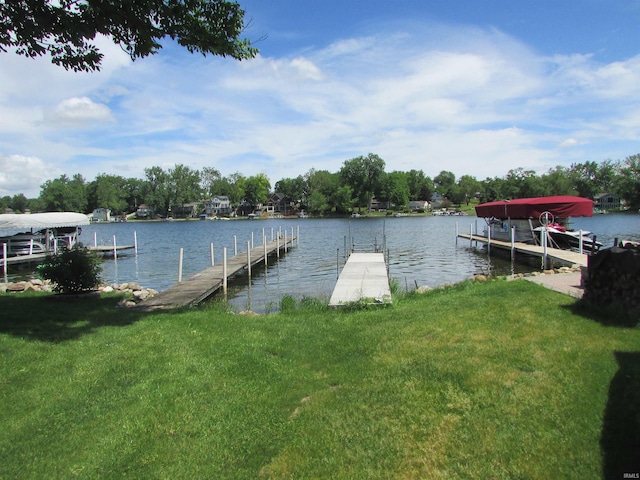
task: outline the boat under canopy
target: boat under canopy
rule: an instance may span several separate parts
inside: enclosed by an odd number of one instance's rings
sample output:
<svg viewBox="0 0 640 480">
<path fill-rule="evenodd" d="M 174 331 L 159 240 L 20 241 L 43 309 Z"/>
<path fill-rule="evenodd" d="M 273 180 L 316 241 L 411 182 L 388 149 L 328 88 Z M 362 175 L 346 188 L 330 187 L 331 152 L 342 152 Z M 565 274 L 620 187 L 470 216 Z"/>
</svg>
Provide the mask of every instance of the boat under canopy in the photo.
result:
<svg viewBox="0 0 640 480">
<path fill-rule="evenodd" d="M 76 226 L 89 225 L 89 217 L 83 214 L 72 212 L 45 212 L 47 213 L 24 214 L 0 214 L 0 231 L 5 230 L 15 230 L 22 231 L 27 230 L 36 231 L 51 228 L 76 227 Z"/>
<path fill-rule="evenodd" d="M 594 202 L 590 199 L 574 196 L 551 196 L 545 197 L 524 198 L 491 202 L 481 204 L 475 207 L 476 213 L 478 217 L 503 219 L 526 219 L 533 218 L 538 219 L 543 213 L 548 212 L 557 218 L 564 218 L 585 216 L 589 217 L 593 215 L 593 208 Z"/>
<path fill-rule="evenodd" d="M 481 204 L 475 207 L 477 216 L 484 218 L 487 224 L 485 235 L 497 240 L 539 244 L 547 243 L 550 247 L 575 250 L 582 253 L 585 249 L 595 253 L 601 245 L 588 231 L 580 231 L 576 232 L 568 229 L 566 224 L 570 217 L 593 216 L 593 201 L 589 199 L 575 196 L 550 196 L 498 201 Z"/>
</svg>

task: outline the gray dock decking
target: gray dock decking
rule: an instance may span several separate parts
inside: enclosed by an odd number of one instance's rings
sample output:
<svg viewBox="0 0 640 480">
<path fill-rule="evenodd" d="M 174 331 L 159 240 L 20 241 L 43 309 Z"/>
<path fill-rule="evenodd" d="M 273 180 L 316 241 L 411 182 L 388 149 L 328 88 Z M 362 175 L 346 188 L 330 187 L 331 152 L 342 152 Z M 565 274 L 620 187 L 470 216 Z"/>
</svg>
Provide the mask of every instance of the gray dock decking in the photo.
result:
<svg viewBox="0 0 640 480">
<path fill-rule="evenodd" d="M 339 277 L 328 304 L 335 307 L 364 299 L 373 299 L 381 303 L 391 303 L 391 296 L 386 265 L 383 253 L 351 253 Z"/>
<path fill-rule="evenodd" d="M 198 273 L 151 298 L 145 300 L 137 304 L 134 308 L 147 311 L 179 308 L 184 306 L 198 304 L 211 296 L 223 286 L 223 266 L 221 262 Z M 234 256 L 227 260 L 227 279 L 247 268 L 247 251 Z M 265 245 L 261 245 L 250 250 L 250 257 L 252 266 L 265 261 Z M 281 252 L 287 248 L 283 238 L 266 243 L 266 256 L 277 254 L 278 247 Z M 287 238 L 286 245 L 293 245 L 295 238 Z"/>
</svg>

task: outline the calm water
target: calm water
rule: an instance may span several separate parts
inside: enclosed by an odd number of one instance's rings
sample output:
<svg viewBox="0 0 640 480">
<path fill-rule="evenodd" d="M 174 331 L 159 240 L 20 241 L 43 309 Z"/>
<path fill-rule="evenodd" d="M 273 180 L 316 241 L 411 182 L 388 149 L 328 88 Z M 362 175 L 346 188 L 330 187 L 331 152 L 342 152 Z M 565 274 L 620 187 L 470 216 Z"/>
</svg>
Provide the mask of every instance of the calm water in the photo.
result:
<svg viewBox="0 0 640 480">
<path fill-rule="evenodd" d="M 118 245 L 133 244 L 135 231 L 138 243 L 138 256 L 131 253 L 120 255 L 116 262 L 109 256 L 103 263 L 103 280 L 107 283 L 135 281 L 141 285 L 162 291 L 175 284 L 178 278 L 179 248 L 184 248 L 183 278 L 187 278 L 210 265 L 210 243 L 214 244 L 215 263 L 221 262 L 223 247 L 227 248 L 228 257 L 233 256 L 235 235 L 238 252 L 245 252 L 253 234 L 254 246 L 262 244 L 263 228 L 268 241 L 278 229 L 286 230 L 289 237 L 292 228 L 300 233 L 299 243 L 278 261 L 270 260 L 268 270 L 262 265 L 254 267 L 250 285 L 246 276 L 239 275 L 229 282 L 229 302 L 235 311 L 249 308 L 258 312 L 275 311 L 283 295 L 322 297 L 329 298 L 337 279 L 338 267 L 342 268 L 345 240 L 351 236 L 356 244 L 382 243 L 385 236 L 389 260 L 390 275 L 405 289 L 412 290 L 418 285 L 436 286 L 458 282 L 479 273 L 507 274 L 512 272 L 529 271 L 536 268 L 493 257 L 489 259 L 481 246 L 476 247 L 461 239 L 456 242 L 456 222 L 461 233 L 468 233 L 470 228 L 482 231 L 485 220 L 474 217 L 401 217 L 389 218 L 207 221 L 95 224 L 83 228 L 81 240 L 86 246 L 94 243 L 94 234 L 98 245 L 112 245 L 114 234 Z M 594 231 L 605 246 L 612 245 L 615 238 L 640 241 L 640 215 L 609 215 L 572 219 L 571 228 Z M 29 272 L 10 273 L 8 280 L 29 276 Z"/>
</svg>

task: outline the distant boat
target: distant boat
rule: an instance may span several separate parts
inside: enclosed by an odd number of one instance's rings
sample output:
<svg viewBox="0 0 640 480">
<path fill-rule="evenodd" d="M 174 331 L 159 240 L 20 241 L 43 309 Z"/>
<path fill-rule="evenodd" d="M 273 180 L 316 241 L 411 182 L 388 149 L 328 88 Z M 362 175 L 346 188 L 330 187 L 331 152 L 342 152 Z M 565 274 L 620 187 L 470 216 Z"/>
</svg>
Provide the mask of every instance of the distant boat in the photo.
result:
<svg viewBox="0 0 640 480">
<path fill-rule="evenodd" d="M 71 248 L 76 244 L 81 231 L 81 226 L 89 225 L 90 221 L 87 215 L 71 212 L 50 212 L 46 213 L 26 214 L 0 214 L 0 232 L 11 232 L 10 234 L 0 237 L 0 244 L 6 244 L 6 256 L 11 257 L 39 254 L 54 253 L 63 247 Z"/>
</svg>

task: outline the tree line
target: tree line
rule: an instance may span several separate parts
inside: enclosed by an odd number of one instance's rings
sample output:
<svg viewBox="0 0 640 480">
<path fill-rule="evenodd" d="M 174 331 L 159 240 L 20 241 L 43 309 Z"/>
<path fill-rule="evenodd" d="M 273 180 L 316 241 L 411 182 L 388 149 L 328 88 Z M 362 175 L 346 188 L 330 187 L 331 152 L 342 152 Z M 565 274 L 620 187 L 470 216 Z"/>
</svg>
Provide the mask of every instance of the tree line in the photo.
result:
<svg viewBox="0 0 640 480">
<path fill-rule="evenodd" d="M 598 193 L 614 193 L 622 197 L 630 208 L 640 208 L 640 153 L 621 160 L 590 161 L 573 164 L 569 167 L 558 166 L 541 175 L 522 168 L 511 169 L 505 176 L 478 180 L 470 175 L 455 176 L 452 172 L 444 170 L 432 178 L 419 170 L 385 172 L 385 161 L 377 155 L 371 153 L 344 161 L 338 172 L 311 169 L 303 175 L 278 180 L 273 187 L 268 177 L 263 172 L 250 177 L 237 172 L 224 177 L 216 168 L 208 167 L 198 170 L 179 163 L 169 170 L 156 166 L 145 169 L 144 178 L 126 178 L 117 175 L 99 174 L 93 181 L 86 181 L 79 173 L 69 177 L 65 175 L 42 183 L 39 198 L 28 199 L 22 194 L 0 198 L 0 212 L 10 209 L 15 212 L 64 211 L 89 212 L 99 207 L 110 209 L 113 214 L 132 213 L 143 203 L 160 215 L 166 215 L 175 206 L 201 202 L 214 196 L 227 196 L 232 206 L 266 204 L 272 193 L 280 193 L 299 208 L 313 215 L 345 214 L 356 209 L 369 209 L 373 200 L 401 210 L 405 209 L 410 201 L 431 200 L 435 193 L 451 204 L 467 203 L 476 198 L 482 202 L 506 199 L 555 195 L 575 195 L 593 199 Z"/>
</svg>

